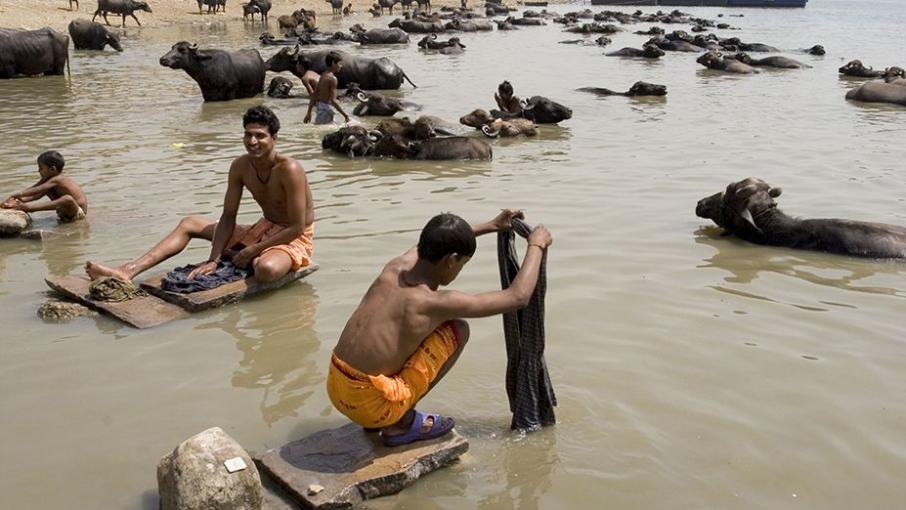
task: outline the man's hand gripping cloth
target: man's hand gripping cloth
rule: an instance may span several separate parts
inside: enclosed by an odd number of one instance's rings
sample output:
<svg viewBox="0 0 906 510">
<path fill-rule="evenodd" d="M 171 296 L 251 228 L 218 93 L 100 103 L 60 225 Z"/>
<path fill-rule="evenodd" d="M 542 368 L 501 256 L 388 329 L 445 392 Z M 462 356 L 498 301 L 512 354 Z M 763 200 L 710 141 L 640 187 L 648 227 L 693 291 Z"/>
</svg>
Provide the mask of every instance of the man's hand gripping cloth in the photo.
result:
<svg viewBox="0 0 906 510">
<path fill-rule="evenodd" d="M 543 426 L 553 425 L 556 421 L 554 409 L 557 403 L 544 358 L 545 339 L 544 330 L 544 302 L 546 291 L 546 261 L 547 253 L 545 250 L 541 264 L 537 284 L 528 306 L 523 309 L 502 315 L 507 353 L 506 388 L 513 417 L 510 428 L 520 430 L 536 430 Z M 519 219 L 512 219 L 512 231 L 498 233 L 498 258 L 502 288 L 507 290 L 520 268 L 516 254 L 513 231 L 527 239 L 532 229 Z"/>
<path fill-rule="evenodd" d="M 430 334 L 410 357 L 397 375 L 370 375 L 355 369 L 333 354 L 327 379 L 327 391 L 333 405 L 353 422 L 368 428 L 386 427 L 395 423 L 426 393 L 442 367 L 460 345 L 452 322 L 445 322 Z"/>
</svg>

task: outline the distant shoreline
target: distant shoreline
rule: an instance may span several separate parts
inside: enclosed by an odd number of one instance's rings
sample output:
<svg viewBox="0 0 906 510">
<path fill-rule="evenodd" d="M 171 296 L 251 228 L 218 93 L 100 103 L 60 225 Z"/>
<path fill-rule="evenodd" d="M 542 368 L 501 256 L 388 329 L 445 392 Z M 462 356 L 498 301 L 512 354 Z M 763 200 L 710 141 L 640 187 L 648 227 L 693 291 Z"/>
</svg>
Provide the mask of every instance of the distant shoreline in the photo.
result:
<svg viewBox="0 0 906 510">
<path fill-rule="evenodd" d="M 70 12 L 68 0 L 3 0 L 0 4 L 0 28 L 23 29 L 35 29 L 47 27 L 66 33 L 68 24 L 75 19 L 92 17 L 97 4 L 96 0 L 80 0 L 80 10 Z M 245 0 L 227 0 L 227 13 L 207 14 L 198 14 L 197 4 L 190 0 L 151 0 L 152 13 L 140 12 L 135 13 L 144 28 L 185 23 L 205 22 L 213 20 L 224 21 L 242 21 L 242 11 L 240 5 Z M 277 32 L 277 16 L 288 14 L 300 6 L 277 0 L 269 15 L 269 25 L 271 32 Z M 345 4 L 352 3 L 354 11 L 358 13 L 367 12 L 374 0 L 345 0 Z M 314 8 L 319 17 L 332 17 L 331 5 L 326 1 L 314 2 Z M 445 6 L 460 7 L 460 0 L 432 0 L 433 11 Z M 112 27 L 116 29 L 121 28 L 122 18 L 115 15 L 107 15 Z M 476 9 L 483 9 L 484 0 L 469 0 L 469 5 Z M 398 4 L 394 9 L 394 16 L 384 15 L 388 23 L 401 11 Z M 133 28 L 137 26 L 134 19 L 127 17 L 126 28 Z M 506 4 L 515 7 L 522 7 L 514 1 L 507 1 Z M 564 0 L 552 0 L 551 4 L 569 3 Z M 303 7 L 312 8 L 311 2 Z M 588 5 L 582 5 L 583 10 Z M 103 19 L 98 18 L 103 24 Z"/>
</svg>

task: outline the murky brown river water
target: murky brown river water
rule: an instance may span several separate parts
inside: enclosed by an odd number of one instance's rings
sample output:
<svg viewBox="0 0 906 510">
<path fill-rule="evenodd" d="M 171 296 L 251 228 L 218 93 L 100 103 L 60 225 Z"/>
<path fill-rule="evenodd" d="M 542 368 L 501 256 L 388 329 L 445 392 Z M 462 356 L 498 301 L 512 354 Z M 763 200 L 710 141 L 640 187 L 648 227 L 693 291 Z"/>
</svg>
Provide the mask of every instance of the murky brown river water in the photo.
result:
<svg viewBox="0 0 906 510">
<path fill-rule="evenodd" d="M 472 447 L 462 463 L 426 478 L 401 494 L 367 503 L 369 508 L 613 509 L 765 508 L 901 508 L 906 497 L 902 477 L 906 469 L 906 265 L 755 246 L 721 235 L 693 213 L 696 201 L 743 177 L 757 176 L 785 189 L 780 206 L 793 215 L 859 219 L 906 224 L 905 111 L 902 107 L 849 104 L 842 96 L 859 82 L 838 78 L 836 68 L 855 57 L 877 67 L 905 64 L 900 36 L 906 16 L 902 3 L 813 1 L 805 10 L 687 10 L 713 19 L 720 12 L 743 12 L 745 18 L 723 18 L 743 30 L 731 34 L 791 50 L 823 43 L 827 57 L 787 53 L 815 67 L 742 77 L 717 75 L 698 66 L 690 54 L 670 54 L 655 63 L 605 57 L 599 48 L 555 44 L 574 37 L 556 26 L 462 36 L 468 52 L 460 57 L 420 55 L 415 46 L 350 50 L 392 57 L 420 87 L 400 92 L 427 112 L 453 120 L 476 107 L 491 107 L 496 83 L 509 78 L 520 95 L 544 94 L 574 108 L 574 118 L 532 140 L 495 141 L 493 162 L 429 163 L 351 160 L 321 152 L 319 141 L 327 129 L 302 126 L 303 100 L 254 99 L 204 105 L 194 81 L 156 63 L 175 41 L 186 39 L 207 47 L 257 47 L 258 28 L 216 21 L 164 28 L 127 28 L 124 54 L 74 52 L 71 77 L 0 81 L 0 192 L 7 194 L 36 180 L 34 157 L 48 147 L 63 151 L 69 174 L 82 184 L 91 202 L 90 225 L 66 225 L 52 242 L 5 240 L 0 243 L 0 488 L 5 509 L 157 509 L 155 469 L 159 458 L 185 438 L 219 424 L 251 451 L 261 451 L 345 421 L 333 411 L 323 388 L 330 352 L 347 318 L 384 262 L 414 244 L 425 219 L 446 209 L 480 222 L 506 206 L 526 208 L 529 220 L 548 224 L 556 241 L 550 252 L 547 324 L 549 367 L 560 401 L 557 426 L 525 437 L 511 435 L 504 386 L 505 355 L 500 318 L 472 321 L 473 340 L 456 369 L 425 403 L 426 409 L 454 415 Z M 306 281 L 273 294 L 141 332 L 104 317 L 47 325 L 34 315 L 45 294 L 44 276 L 78 273 L 87 258 L 119 263 L 142 252 L 186 214 L 219 215 L 228 162 L 241 152 L 241 112 L 262 102 L 276 109 L 284 124 L 278 147 L 307 167 L 317 208 L 316 258 L 323 268 Z M 493 290 L 498 284 L 493 235 L 486 237 L 455 288 L 467 291 Z M 638 79 L 669 85 L 669 96 L 659 99 L 596 98 L 573 90 L 590 85 L 624 90 Z M 196 262 L 207 256 L 208 246 L 199 242 L 172 263 Z M 613 47 L 640 46 L 645 38 L 627 33 L 614 37 Z M 239 219 L 253 222 L 258 211 L 247 197 Z"/>
</svg>

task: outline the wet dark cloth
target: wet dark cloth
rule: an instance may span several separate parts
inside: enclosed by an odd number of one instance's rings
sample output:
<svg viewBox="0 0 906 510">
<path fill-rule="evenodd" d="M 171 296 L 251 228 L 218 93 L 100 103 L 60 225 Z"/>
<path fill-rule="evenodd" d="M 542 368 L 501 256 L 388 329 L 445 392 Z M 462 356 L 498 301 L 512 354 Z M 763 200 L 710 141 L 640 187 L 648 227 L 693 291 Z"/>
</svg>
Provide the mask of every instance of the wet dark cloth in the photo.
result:
<svg viewBox="0 0 906 510">
<path fill-rule="evenodd" d="M 556 421 L 553 407 L 557 404 L 544 357 L 545 338 L 544 333 L 544 302 L 546 291 L 546 250 L 542 259 L 537 283 L 529 304 L 523 309 L 503 315 L 503 320 L 507 354 L 506 388 L 513 417 L 510 428 L 520 430 L 536 430 L 543 426 L 553 425 Z M 514 218 L 512 232 L 498 232 L 498 258 L 502 289 L 508 288 L 519 271 L 519 262 L 516 256 L 514 232 L 527 239 L 532 229 L 520 220 Z"/>
<path fill-rule="evenodd" d="M 249 270 L 238 268 L 229 261 L 220 261 L 214 271 L 205 275 L 198 276 L 190 280 L 188 278 L 189 273 L 199 265 L 180 266 L 169 272 L 161 281 L 161 288 L 167 291 L 177 293 L 190 293 L 213 289 L 234 281 L 246 278 L 252 274 Z"/>
</svg>

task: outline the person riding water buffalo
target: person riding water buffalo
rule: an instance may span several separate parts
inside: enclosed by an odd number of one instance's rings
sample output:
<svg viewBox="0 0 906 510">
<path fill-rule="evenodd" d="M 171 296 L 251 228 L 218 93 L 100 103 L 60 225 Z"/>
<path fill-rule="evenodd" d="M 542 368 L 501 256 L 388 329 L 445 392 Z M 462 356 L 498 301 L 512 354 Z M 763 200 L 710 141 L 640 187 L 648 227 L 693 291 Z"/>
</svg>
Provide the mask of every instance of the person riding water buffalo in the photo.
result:
<svg viewBox="0 0 906 510">
<path fill-rule="evenodd" d="M 520 114 L 522 111 L 522 106 L 518 97 L 514 95 L 514 89 L 510 82 L 505 80 L 498 87 L 497 93 L 494 96 L 496 102 L 501 111 L 514 114 Z"/>
</svg>

